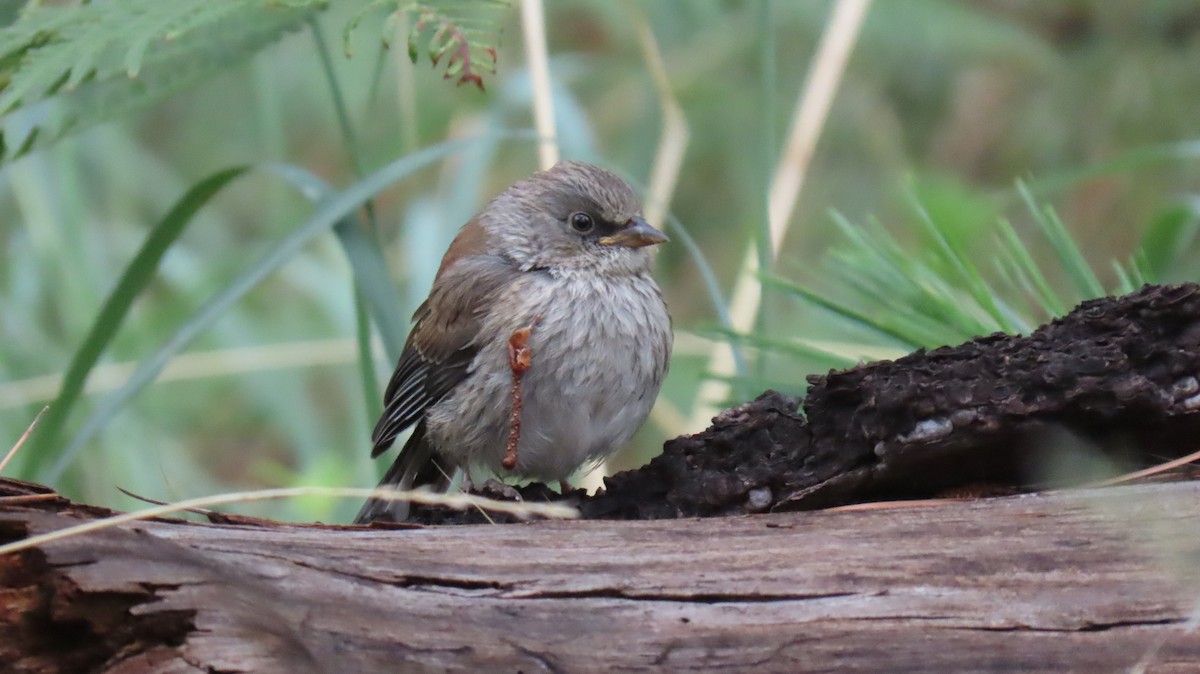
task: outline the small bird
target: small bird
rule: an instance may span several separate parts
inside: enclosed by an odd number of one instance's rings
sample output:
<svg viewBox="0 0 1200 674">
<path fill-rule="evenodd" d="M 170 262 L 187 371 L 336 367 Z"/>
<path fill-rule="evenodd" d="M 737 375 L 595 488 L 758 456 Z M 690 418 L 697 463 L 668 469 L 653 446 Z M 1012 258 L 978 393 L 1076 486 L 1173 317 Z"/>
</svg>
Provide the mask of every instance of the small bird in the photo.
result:
<svg viewBox="0 0 1200 674">
<path fill-rule="evenodd" d="M 373 433 L 373 458 L 388 449 L 402 430 L 416 426 L 379 486 L 405 490 L 421 486 L 445 490 L 455 469 L 485 468 L 495 474 L 561 482 L 581 466 L 604 459 L 629 440 L 650 412 L 667 371 L 672 342 L 671 322 L 660 290 L 651 275 L 652 247 L 669 239 L 642 218 L 640 202 L 631 187 L 613 173 L 586 163 L 565 160 L 506 189 L 461 228 L 444 256 L 428 297 L 413 314 L 414 325 L 383 398 L 385 410 Z M 407 519 L 407 502 L 368 499 L 354 522 Z"/>
</svg>

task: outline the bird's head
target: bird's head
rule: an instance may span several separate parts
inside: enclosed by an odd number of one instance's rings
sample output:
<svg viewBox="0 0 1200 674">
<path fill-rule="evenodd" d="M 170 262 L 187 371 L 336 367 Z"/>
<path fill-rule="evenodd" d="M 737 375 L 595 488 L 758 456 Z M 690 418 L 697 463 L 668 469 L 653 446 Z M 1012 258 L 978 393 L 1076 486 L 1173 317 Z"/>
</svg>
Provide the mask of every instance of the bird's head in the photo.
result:
<svg viewBox="0 0 1200 674">
<path fill-rule="evenodd" d="M 668 240 L 667 236 L 643 220 L 640 200 L 628 184 L 611 172 L 583 162 L 563 161 L 514 185 L 496 197 L 482 213 L 481 222 L 500 252 L 523 269 L 543 268 L 559 272 L 593 272 L 603 275 L 639 274 L 648 270 L 652 261 L 651 247 Z"/>
</svg>

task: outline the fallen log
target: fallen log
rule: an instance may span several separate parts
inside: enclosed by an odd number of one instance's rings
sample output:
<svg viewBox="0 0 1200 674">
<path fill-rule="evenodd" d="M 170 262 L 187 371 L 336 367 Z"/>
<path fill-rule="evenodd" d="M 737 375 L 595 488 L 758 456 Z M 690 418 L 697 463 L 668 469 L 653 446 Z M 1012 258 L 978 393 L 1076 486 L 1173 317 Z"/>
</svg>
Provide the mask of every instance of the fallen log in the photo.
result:
<svg viewBox="0 0 1200 674">
<path fill-rule="evenodd" d="M 276 672 L 504 671 L 508 672 L 681 671 L 1078 672 L 1133 671 L 1139 663 L 1153 672 L 1192 672 L 1200 661 L 1200 636 L 1196 632 L 1200 546 L 1193 530 L 1200 513 L 1200 482 L 1183 482 L 1001 498 L 864 512 L 808 512 L 641 522 L 587 521 L 426 528 L 390 531 L 346 527 L 201 525 L 167 521 L 138 522 L 0 557 L 0 658 L 5 671 L 39 673 Z M 103 512 L 54 499 L 0 508 L 0 540 L 11 541 L 94 518 Z M 20 491 L 13 483 L 0 483 L 3 494 Z"/>
<path fill-rule="evenodd" d="M 1186 482 L 1028 495 L 863 512 L 795 512 L 874 499 L 929 496 L 984 481 L 1004 489 L 1032 490 L 1042 478 L 1030 471 L 1048 452 L 1046 437 L 1064 433 L 1098 454 L 1133 467 L 1193 452 L 1200 440 L 1200 286 L 1185 283 L 1089 302 L 1027 337 L 1000 335 L 814 378 L 804 401 L 772 393 L 720 415 L 706 432 L 673 440 L 649 466 L 611 477 L 602 496 L 571 495 L 588 521 L 387 530 L 214 519 L 208 526 L 159 520 L 128 524 L 0 556 L 0 663 L 15 672 L 267 672 L 708 670 L 950 672 L 973 671 L 1192 671 L 1200 658 L 1199 545 L 1190 528 L 1200 513 L 1200 483 Z M 0 544 L 111 514 L 102 509 L 69 502 L 44 487 L 0 479 Z M 468 523 L 483 517 L 433 508 L 413 508 L 427 522 Z M 549 497 L 531 486 L 520 491 L 526 500 Z"/>
</svg>

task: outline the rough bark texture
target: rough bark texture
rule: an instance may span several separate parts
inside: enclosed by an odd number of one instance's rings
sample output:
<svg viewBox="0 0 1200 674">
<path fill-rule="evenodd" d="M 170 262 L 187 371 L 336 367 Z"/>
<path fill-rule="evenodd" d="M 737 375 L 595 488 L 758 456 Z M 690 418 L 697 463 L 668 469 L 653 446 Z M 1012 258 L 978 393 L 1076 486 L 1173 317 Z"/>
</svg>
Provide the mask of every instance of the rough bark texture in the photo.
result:
<svg viewBox="0 0 1200 674">
<path fill-rule="evenodd" d="M 200 525 L 144 521 L 0 557 L 0 661 L 5 672 L 106 672 L 110 673 L 496 671 L 514 672 L 679 671 L 1062 672 L 1116 672 L 1147 662 L 1151 672 L 1196 672 L 1200 658 L 1200 636 L 1185 624 L 1200 598 L 1195 523 L 1200 515 L 1200 483 L 1189 482 L 1004 498 L 867 512 L 815 512 L 640 522 L 581 521 L 383 531 L 332 527 Z M 99 513 L 56 500 L 0 509 L 0 538 L 7 541 L 73 524 Z"/>
<path fill-rule="evenodd" d="M 747 404 L 722 413 L 705 432 L 668 441 L 662 454 L 645 467 L 608 478 L 606 492 L 594 498 L 573 495 L 586 518 L 642 519 L 812 509 L 884 498 L 920 498 L 975 485 L 1018 489 L 1041 484 L 1065 447 L 1134 469 L 1200 450 L 1200 285 L 1147 286 L 1132 295 L 1088 301 L 1028 336 L 993 335 L 961 344 L 810 378 L 811 388 L 803 400 L 770 392 Z M 418 507 L 414 517 L 428 523 L 483 522 L 481 514 Z M 554 497 L 538 485 L 521 490 L 526 500 Z"/>
</svg>

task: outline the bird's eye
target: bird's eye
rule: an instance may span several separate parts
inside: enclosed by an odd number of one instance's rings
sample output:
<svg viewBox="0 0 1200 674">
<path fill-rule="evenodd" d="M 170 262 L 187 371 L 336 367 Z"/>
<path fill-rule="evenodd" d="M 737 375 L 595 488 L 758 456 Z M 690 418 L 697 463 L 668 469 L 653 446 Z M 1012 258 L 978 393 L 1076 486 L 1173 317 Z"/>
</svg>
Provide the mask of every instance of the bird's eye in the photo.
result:
<svg viewBox="0 0 1200 674">
<path fill-rule="evenodd" d="M 569 218 L 570 226 L 577 232 L 583 234 L 590 233 L 595 227 L 594 221 L 590 215 L 584 212 L 574 212 Z"/>
</svg>

